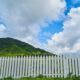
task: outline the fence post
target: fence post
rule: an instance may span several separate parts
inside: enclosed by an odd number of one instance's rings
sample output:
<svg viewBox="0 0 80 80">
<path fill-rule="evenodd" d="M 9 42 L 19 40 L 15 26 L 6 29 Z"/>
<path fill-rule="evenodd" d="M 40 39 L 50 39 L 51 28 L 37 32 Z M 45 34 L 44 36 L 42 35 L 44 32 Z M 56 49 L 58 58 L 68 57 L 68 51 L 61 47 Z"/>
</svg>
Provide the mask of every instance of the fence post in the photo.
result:
<svg viewBox="0 0 80 80">
<path fill-rule="evenodd" d="M 1 72 L 2 74 L 1 68 L 2 70 L 2 57 L 0 57 L 0 78 L 2 78 L 1 74 L 2 76 Z"/>
<path fill-rule="evenodd" d="M 1 63 L 2 61 L 1 68 L 1 77 L 5 77 L 3 76 L 3 72 L 4 62 L 4 57 L 2 57 Z"/>
<path fill-rule="evenodd" d="M 48 78 L 48 56 L 46 56 L 46 62 L 45 60 L 46 66 L 45 65 L 46 70 L 46 75 Z"/>
<path fill-rule="evenodd" d="M 78 76 L 78 69 L 77 58 L 75 58 L 75 68 L 76 76 Z"/>
<path fill-rule="evenodd" d="M 29 56 L 28 60 L 29 58 L 29 63 L 28 61 L 29 65 L 28 68 L 29 66 L 28 70 L 29 68 L 28 73 L 28 77 L 32 76 L 31 75 L 31 56 Z"/>
<path fill-rule="evenodd" d="M 26 66 L 25 75 L 27 78 L 28 76 L 28 56 L 26 56 L 25 63 L 26 63 L 25 68 Z"/>
<path fill-rule="evenodd" d="M 3 76 L 5 76 L 5 71 L 6 73 L 5 69 L 6 71 L 6 57 L 2 57 L 4 58 L 3 70 Z"/>
<path fill-rule="evenodd" d="M 61 65 L 59 61 L 60 59 L 59 55 L 57 58 L 57 63 L 58 61 L 57 65 L 58 73 L 58 77 L 60 77 L 60 65 Z"/>
<path fill-rule="evenodd" d="M 65 58 L 67 58 L 63 56 L 63 67 L 64 77 L 66 77 L 66 62 Z"/>
<path fill-rule="evenodd" d="M 23 58 L 23 77 L 25 77 L 25 55 Z"/>
<path fill-rule="evenodd" d="M 57 61 L 56 63 L 57 59 L 55 55 L 55 77 L 57 77 Z"/>
<path fill-rule="evenodd" d="M 75 64 L 73 56 L 72 59 L 72 65 L 73 71 L 73 75 L 75 75 Z"/>
<path fill-rule="evenodd" d="M 80 58 L 78 56 L 78 63 L 79 73 L 79 77 L 80 75 Z"/>
<path fill-rule="evenodd" d="M 54 77 L 54 64 L 55 66 L 54 61 L 54 56 L 52 56 L 52 64 L 51 62 L 52 66 L 52 77 Z"/>
</svg>

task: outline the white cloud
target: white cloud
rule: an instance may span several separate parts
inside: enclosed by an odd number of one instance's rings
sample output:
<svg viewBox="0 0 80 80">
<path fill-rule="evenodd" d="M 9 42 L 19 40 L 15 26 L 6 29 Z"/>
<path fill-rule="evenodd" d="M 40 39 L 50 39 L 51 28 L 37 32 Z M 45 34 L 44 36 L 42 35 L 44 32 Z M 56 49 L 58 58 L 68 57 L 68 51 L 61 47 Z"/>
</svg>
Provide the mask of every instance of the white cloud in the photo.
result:
<svg viewBox="0 0 80 80">
<path fill-rule="evenodd" d="M 33 41 L 34 39 L 36 43 L 37 42 L 36 39 L 37 41 L 37 36 L 39 32 L 43 26 L 40 26 L 41 23 L 42 25 L 45 21 L 45 20 L 47 17 L 51 19 L 55 19 L 58 18 L 59 15 L 63 15 L 63 11 L 65 7 L 66 3 L 65 4 L 65 0 L 0 0 L 0 17 L 5 20 L 7 26 L 7 30 L 5 32 L 1 33 L 0 32 L 0 37 L 4 37 L 7 36 L 17 38 L 23 40 L 24 37 L 24 41 L 26 41 L 27 43 L 27 41 L 33 44 L 34 43 Z"/>
<path fill-rule="evenodd" d="M 2 32 L 6 30 L 6 28 L 4 24 L 0 24 L 0 32 Z"/>
<path fill-rule="evenodd" d="M 80 7 L 77 8 L 72 8 L 70 12 L 69 14 L 68 12 L 68 17 L 64 23 L 64 28 L 63 26 L 64 30 L 63 31 L 58 33 L 54 34 L 50 40 L 48 40 L 48 42 L 47 46 L 49 50 L 54 52 L 55 50 L 57 54 L 66 53 L 80 53 Z"/>
</svg>

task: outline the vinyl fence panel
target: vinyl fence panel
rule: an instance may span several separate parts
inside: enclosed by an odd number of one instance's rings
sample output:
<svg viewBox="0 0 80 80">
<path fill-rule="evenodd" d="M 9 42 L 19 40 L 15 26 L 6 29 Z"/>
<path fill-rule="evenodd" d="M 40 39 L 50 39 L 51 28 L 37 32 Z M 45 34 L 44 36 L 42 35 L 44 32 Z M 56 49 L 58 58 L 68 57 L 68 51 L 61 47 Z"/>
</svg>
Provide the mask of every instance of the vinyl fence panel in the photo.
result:
<svg viewBox="0 0 80 80">
<path fill-rule="evenodd" d="M 55 77 L 66 77 L 70 74 L 78 76 L 80 76 L 80 59 L 79 57 L 75 57 L 74 59 L 74 57 L 58 56 L 20 56 L 22 57 L 18 56 L 20 57 L 0 57 L 0 78 L 6 77 L 10 77 L 10 76 L 15 78 L 24 77 L 35 77 L 40 76 Z"/>
</svg>

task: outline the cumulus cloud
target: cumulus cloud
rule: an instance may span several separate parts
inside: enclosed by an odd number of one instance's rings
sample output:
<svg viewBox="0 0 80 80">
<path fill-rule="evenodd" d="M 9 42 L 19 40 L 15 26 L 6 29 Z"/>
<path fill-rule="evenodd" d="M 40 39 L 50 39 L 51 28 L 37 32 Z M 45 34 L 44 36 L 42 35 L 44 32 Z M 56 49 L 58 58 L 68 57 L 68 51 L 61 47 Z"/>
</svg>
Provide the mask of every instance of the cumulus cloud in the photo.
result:
<svg viewBox="0 0 80 80">
<path fill-rule="evenodd" d="M 27 42 L 27 41 L 30 42 L 35 39 L 35 42 L 37 42 L 36 39 L 38 38 L 36 38 L 39 32 L 43 26 L 39 25 L 42 24 L 45 22 L 45 18 L 48 17 L 51 19 L 55 19 L 58 18 L 59 15 L 63 15 L 63 11 L 65 7 L 65 5 L 66 5 L 64 0 L 0 0 L 0 17 L 4 20 L 5 20 L 7 28 L 8 29 L 4 32 L 0 33 L 0 37 L 4 37 L 6 36 L 7 38 L 7 36 L 17 38 L 23 40 Z M 5 34 L 5 36 L 3 35 Z"/>
<path fill-rule="evenodd" d="M 70 12 L 69 14 L 68 12 L 68 17 L 64 23 L 64 27 L 62 28 L 65 29 L 61 32 L 54 34 L 50 40 L 48 40 L 48 42 L 47 46 L 49 50 L 53 52 L 54 50 L 57 54 L 66 53 L 80 53 L 80 7 L 76 8 L 72 8 Z"/>
<path fill-rule="evenodd" d="M 4 24 L 0 24 L 0 32 L 2 32 L 6 30 L 6 28 Z"/>
</svg>

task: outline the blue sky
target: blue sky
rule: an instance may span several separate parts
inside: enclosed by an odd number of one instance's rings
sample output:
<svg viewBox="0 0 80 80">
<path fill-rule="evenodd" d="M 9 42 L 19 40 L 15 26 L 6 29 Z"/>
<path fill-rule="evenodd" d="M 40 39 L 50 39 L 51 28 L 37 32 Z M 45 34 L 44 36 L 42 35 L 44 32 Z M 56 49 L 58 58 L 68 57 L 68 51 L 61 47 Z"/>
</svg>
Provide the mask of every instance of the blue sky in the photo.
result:
<svg viewBox="0 0 80 80">
<path fill-rule="evenodd" d="M 63 24 L 65 20 L 62 15 L 62 19 L 54 20 L 47 23 L 48 25 L 42 29 L 38 37 L 40 42 L 45 43 L 46 43 L 47 39 L 50 39 L 53 34 L 58 33 L 62 31 L 63 31 Z M 76 8 L 80 6 L 80 0 L 65 0 L 66 4 L 66 9 L 64 11 L 65 18 L 70 11 L 72 7 L 73 9 L 73 7 Z M 45 31 L 47 33 L 51 33 L 51 35 L 47 36 L 44 35 Z M 61 17 L 60 16 L 60 18 L 61 18 Z"/>
<path fill-rule="evenodd" d="M 50 38 L 51 38 L 52 35 L 59 32 L 63 30 L 63 21 L 61 20 L 57 20 L 49 22 L 47 26 L 43 28 L 39 34 L 39 37 L 38 35 L 40 42 L 44 43 L 45 42 L 46 44 L 46 40 Z M 52 33 L 48 36 L 44 34 L 47 33 L 47 34 L 50 33 Z"/>
</svg>

